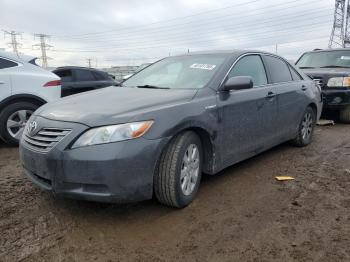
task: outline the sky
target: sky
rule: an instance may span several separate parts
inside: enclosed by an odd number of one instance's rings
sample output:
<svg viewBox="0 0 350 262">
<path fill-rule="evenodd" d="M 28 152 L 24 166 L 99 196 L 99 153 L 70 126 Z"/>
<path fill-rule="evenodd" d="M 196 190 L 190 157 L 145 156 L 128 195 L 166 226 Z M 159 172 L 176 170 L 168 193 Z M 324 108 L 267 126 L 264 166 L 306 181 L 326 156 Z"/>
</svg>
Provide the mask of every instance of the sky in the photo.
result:
<svg viewBox="0 0 350 262">
<path fill-rule="evenodd" d="M 241 49 L 256 49 L 274 52 L 291 60 L 296 60 L 303 52 L 317 48 L 327 48 L 333 22 L 334 0 L 167 0 L 130 0 L 126 1 L 116 0 L 85 1 L 79 0 L 0 0 L 0 30 L 20 32 L 17 41 L 21 44 L 19 51 L 25 54 L 39 57 L 41 54 L 38 46 L 39 40 L 34 34 L 46 34 L 50 36 L 47 40 L 48 48 L 47 55 L 51 58 L 48 62 L 51 67 L 70 65 L 87 66 L 89 58 L 92 66 L 101 68 L 119 65 L 137 65 L 154 61 L 166 56 L 198 51 Z M 9 35 L 0 31 L 0 47 L 12 51 L 8 44 L 11 40 Z"/>
</svg>

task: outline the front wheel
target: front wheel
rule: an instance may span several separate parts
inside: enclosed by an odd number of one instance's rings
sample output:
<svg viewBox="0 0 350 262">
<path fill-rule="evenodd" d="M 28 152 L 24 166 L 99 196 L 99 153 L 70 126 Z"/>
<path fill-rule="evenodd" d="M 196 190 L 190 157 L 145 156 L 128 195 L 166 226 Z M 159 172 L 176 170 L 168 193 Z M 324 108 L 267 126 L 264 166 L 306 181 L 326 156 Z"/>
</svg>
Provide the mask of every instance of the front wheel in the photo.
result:
<svg viewBox="0 0 350 262">
<path fill-rule="evenodd" d="M 316 122 L 316 115 L 314 111 L 311 107 L 308 107 L 305 111 L 303 115 L 303 117 L 299 125 L 298 129 L 298 133 L 296 137 L 292 142 L 295 146 L 302 147 L 309 145 L 311 143 L 314 129 Z"/>
<path fill-rule="evenodd" d="M 33 113 L 38 107 L 37 105 L 31 103 L 25 102 L 16 102 L 18 103 L 11 104 L 5 107 L 2 111 L 0 115 L 0 135 L 3 140 L 8 144 L 13 145 L 18 145 L 20 139 L 23 133 L 26 124 L 28 120 Z"/>
<path fill-rule="evenodd" d="M 154 178 L 154 189 L 157 200 L 166 205 L 179 208 L 183 208 L 192 202 L 198 190 L 201 178 L 202 168 L 202 146 L 199 138 L 192 130 L 179 135 L 172 140 L 161 156 L 158 168 Z"/>
</svg>

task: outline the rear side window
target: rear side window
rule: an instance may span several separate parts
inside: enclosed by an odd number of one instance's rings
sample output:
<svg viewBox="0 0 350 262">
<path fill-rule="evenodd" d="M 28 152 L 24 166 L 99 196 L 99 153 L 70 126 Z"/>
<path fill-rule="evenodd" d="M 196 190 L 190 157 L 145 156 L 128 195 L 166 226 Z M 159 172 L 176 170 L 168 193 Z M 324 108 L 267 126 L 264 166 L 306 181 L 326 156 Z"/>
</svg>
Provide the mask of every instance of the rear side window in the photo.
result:
<svg viewBox="0 0 350 262">
<path fill-rule="evenodd" d="M 62 82 L 69 82 L 73 81 L 72 71 L 70 70 L 58 70 L 60 71 L 55 71 L 54 73 L 61 78 Z"/>
<path fill-rule="evenodd" d="M 237 76 L 248 76 L 252 77 L 254 86 L 259 86 L 267 84 L 267 78 L 266 74 L 265 69 L 260 56 L 258 55 L 247 55 L 249 56 L 245 56 L 238 61 L 233 68 L 229 74 L 229 78 Z"/>
<path fill-rule="evenodd" d="M 14 62 L 10 61 L 6 59 L 0 58 L 0 69 L 10 68 L 12 67 L 16 67 L 18 64 Z"/>
<path fill-rule="evenodd" d="M 76 81 L 95 81 L 95 80 L 94 76 L 91 71 L 88 70 L 78 69 L 76 71 L 75 69 L 76 77 Z"/>
<path fill-rule="evenodd" d="M 99 81 L 105 80 L 109 80 L 108 77 L 108 75 L 104 75 L 106 74 L 99 72 L 95 71 L 93 72 L 92 72 L 96 79 L 97 80 L 101 80 Z"/>
<path fill-rule="evenodd" d="M 274 83 L 278 83 L 292 81 L 291 71 L 290 73 L 289 67 L 284 61 L 278 58 L 270 56 L 265 56 L 265 59 L 267 63 L 271 77 L 271 82 Z"/>
<path fill-rule="evenodd" d="M 299 75 L 294 68 L 290 67 L 290 71 L 293 79 L 295 81 L 299 81 L 304 79 Z"/>
</svg>

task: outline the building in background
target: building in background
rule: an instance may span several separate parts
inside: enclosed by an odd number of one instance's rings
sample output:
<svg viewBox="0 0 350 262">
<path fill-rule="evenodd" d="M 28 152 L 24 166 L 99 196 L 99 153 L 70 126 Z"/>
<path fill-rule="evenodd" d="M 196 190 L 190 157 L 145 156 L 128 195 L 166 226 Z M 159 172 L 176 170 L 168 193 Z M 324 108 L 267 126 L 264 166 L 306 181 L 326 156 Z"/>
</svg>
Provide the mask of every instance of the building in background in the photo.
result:
<svg viewBox="0 0 350 262">
<path fill-rule="evenodd" d="M 109 74 L 114 76 L 115 78 L 115 80 L 119 81 L 123 80 L 123 77 L 131 75 L 140 70 L 144 68 L 150 64 L 148 63 L 143 64 L 138 66 L 113 66 L 109 68 L 104 68 L 100 70 L 107 72 Z"/>
</svg>

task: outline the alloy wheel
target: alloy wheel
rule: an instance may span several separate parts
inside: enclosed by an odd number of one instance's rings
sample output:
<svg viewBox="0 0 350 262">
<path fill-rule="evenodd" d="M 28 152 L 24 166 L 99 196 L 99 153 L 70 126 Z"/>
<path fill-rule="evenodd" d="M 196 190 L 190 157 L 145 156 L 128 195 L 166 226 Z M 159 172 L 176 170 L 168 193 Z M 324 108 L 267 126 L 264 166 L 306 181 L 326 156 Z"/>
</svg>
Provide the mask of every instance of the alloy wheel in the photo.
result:
<svg viewBox="0 0 350 262">
<path fill-rule="evenodd" d="M 302 123 L 302 127 L 301 132 L 303 140 L 308 140 L 310 137 L 312 133 L 313 127 L 313 117 L 311 113 L 309 112 L 307 112 L 304 116 Z"/>
<path fill-rule="evenodd" d="M 183 194 L 187 196 L 191 194 L 194 190 L 196 186 L 198 178 L 199 173 L 200 161 L 200 156 L 198 147 L 194 144 L 190 144 L 187 149 L 184 155 L 181 167 L 181 174 L 180 179 L 181 187 Z"/>
<path fill-rule="evenodd" d="M 28 120 L 33 113 L 33 111 L 29 110 L 19 110 L 10 115 L 10 116 L 7 121 L 7 130 L 10 135 L 14 138 L 18 140 L 20 139 L 23 133 L 26 124 Z"/>
</svg>

